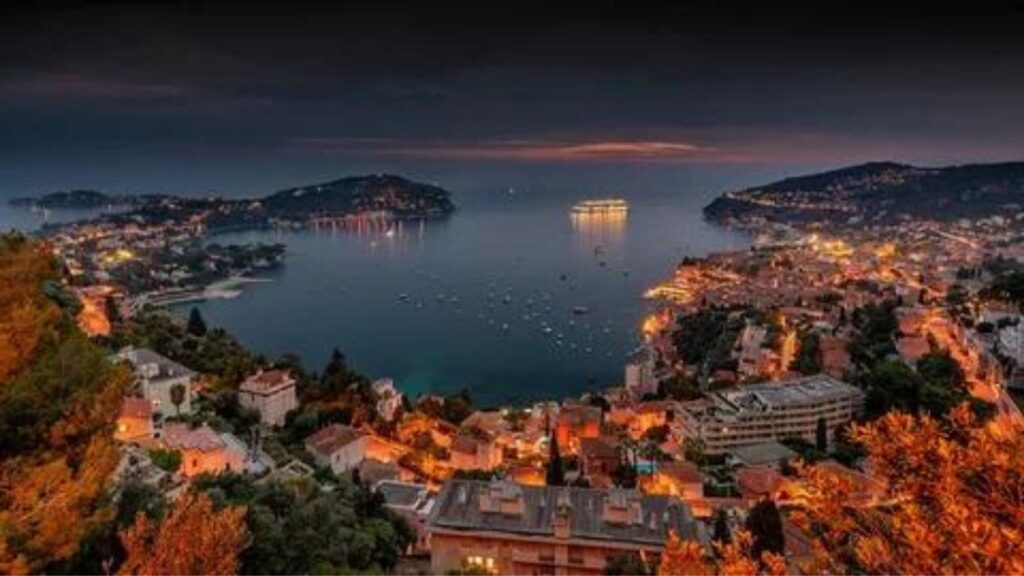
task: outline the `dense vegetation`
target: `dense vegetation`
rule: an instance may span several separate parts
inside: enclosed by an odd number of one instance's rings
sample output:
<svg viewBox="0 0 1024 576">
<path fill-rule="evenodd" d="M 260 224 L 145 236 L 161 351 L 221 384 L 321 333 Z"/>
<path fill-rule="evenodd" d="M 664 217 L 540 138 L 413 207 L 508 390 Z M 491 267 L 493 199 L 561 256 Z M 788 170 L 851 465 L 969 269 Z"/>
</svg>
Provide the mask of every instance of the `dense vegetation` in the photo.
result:
<svg viewBox="0 0 1024 576">
<path fill-rule="evenodd" d="M 77 329 L 69 315 L 47 296 L 44 286 L 56 279 L 55 265 L 40 246 L 16 236 L 0 237 L 0 572 L 73 571 L 88 541 L 114 523 L 115 509 L 109 498 L 110 478 L 120 458 L 112 438 L 113 424 L 130 377 L 124 370 L 108 363 L 106 352 L 87 341 Z"/>
<path fill-rule="evenodd" d="M 269 574 L 383 573 L 393 569 L 400 555 L 415 538 L 413 531 L 403 520 L 384 508 L 382 497 L 365 486 L 345 479 L 337 480 L 328 491 L 311 482 L 256 484 L 246 477 L 234 475 L 223 475 L 216 477 L 201 477 L 196 482 L 197 488 L 208 495 L 217 506 L 241 506 L 245 508 L 245 523 L 251 536 L 251 542 L 240 556 L 242 573 Z"/>
</svg>

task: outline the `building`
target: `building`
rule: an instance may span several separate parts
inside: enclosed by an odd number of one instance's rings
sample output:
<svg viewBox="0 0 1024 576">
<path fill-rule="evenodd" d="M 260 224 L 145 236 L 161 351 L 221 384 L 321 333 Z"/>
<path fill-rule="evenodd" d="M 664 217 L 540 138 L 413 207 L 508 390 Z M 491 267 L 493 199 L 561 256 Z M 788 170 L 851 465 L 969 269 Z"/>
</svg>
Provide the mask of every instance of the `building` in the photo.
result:
<svg viewBox="0 0 1024 576">
<path fill-rule="evenodd" d="M 675 497 L 687 501 L 696 501 L 704 498 L 704 476 L 695 464 L 684 461 L 671 461 L 658 464 L 651 475 L 641 478 L 641 484 L 644 491 L 650 494 L 658 494 Z"/>
<path fill-rule="evenodd" d="M 426 485 L 394 481 L 383 481 L 375 484 L 375 489 L 384 499 L 384 506 L 405 519 L 410 527 L 416 531 L 416 541 L 412 545 L 412 553 L 429 552 L 429 546 L 427 521 L 435 503 L 436 494 L 431 492 Z"/>
<path fill-rule="evenodd" d="M 600 434 L 602 418 L 602 411 L 600 407 L 583 404 L 570 404 L 564 406 L 558 414 L 556 428 L 556 435 L 560 450 L 563 455 L 574 455 L 579 453 L 580 441 L 585 438 L 597 438 Z"/>
<path fill-rule="evenodd" d="M 388 378 L 383 378 L 373 382 L 372 387 L 378 399 L 376 406 L 377 413 L 387 421 L 393 420 L 396 414 L 403 404 L 403 396 L 396 388 L 392 379 Z"/>
<path fill-rule="evenodd" d="M 134 442 L 153 437 L 152 409 L 149 401 L 138 397 L 126 397 L 120 410 L 116 424 L 115 435 L 116 439 L 123 442 Z"/>
<path fill-rule="evenodd" d="M 642 397 L 646 394 L 653 394 L 657 392 L 658 384 L 655 372 L 654 354 L 646 347 L 641 347 L 631 355 L 625 367 L 625 389 L 638 398 Z"/>
<path fill-rule="evenodd" d="M 270 426 L 283 426 L 288 412 L 292 411 L 298 407 L 295 378 L 287 370 L 261 371 L 245 380 L 239 388 L 238 399 L 241 406 L 259 412 L 261 423 Z"/>
<path fill-rule="evenodd" d="M 586 438 L 580 441 L 580 471 L 582 475 L 590 479 L 591 486 L 598 487 L 604 485 L 610 485 L 612 472 L 622 463 L 623 459 L 614 440 L 603 438 Z"/>
<path fill-rule="evenodd" d="M 766 327 L 755 324 L 746 324 L 738 340 L 737 349 L 734 353 L 740 374 L 745 377 L 754 378 L 777 371 L 779 367 L 779 357 L 777 353 L 768 347 L 766 340 L 768 332 Z"/>
<path fill-rule="evenodd" d="M 478 429 L 463 432 L 456 436 L 450 447 L 450 457 L 452 468 L 459 470 L 491 470 L 501 465 L 503 458 L 503 451 L 490 434 Z"/>
<path fill-rule="evenodd" d="M 821 336 L 819 343 L 819 350 L 822 372 L 836 378 L 840 378 L 849 370 L 851 363 L 851 359 L 848 350 L 849 341 L 845 338 L 832 336 Z"/>
<path fill-rule="evenodd" d="M 670 530 L 682 537 L 706 543 L 705 531 L 694 520 L 689 508 L 679 500 L 663 496 L 652 496 L 629 490 L 599 490 L 569 487 L 530 487 L 503 481 L 484 482 L 452 479 L 444 485 L 428 521 L 431 552 L 431 573 L 439 574 L 468 569 L 496 574 L 603 574 L 608 556 L 630 552 L 659 554 Z"/>
<path fill-rule="evenodd" d="M 628 429 L 631 436 L 636 439 L 640 439 L 648 430 L 669 425 L 673 420 L 676 407 L 674 401 L 651 401 L 639 403 L 634 410 L 634 416 L 628 424 Z"/>
<path fill-rule="evenodd" d="M 307 438 L 305 442 L 306 450 L 313 455 L 318 465 L 328 467 L 336 474 L 340 474 L 356 467 L 366 458 L 367 435 L 361 431 L 351 427 L 338 424 L 332 424 L 316 432 Z"/>
<path fill-rule="evenodd" d="M 188 424 L 174 422 L 165 425 L 161 434 L 160 442 L 166 449 L 178 451 L 183 458 L 178 472 L 187 477 L 191 477 L 203 473 L 244 472 L 247 454 L 243 444 L 233 437 L 225 438 L 226 435 L 220 435 L 207 425 L 192 428 Z"/>
<path fill-rule="evenodd" d="M 133 368 L 139 390 L 143 398 L 150 402 L 154 415 L 166 416 L 191 413 L 191 404 L 193 396 L 192 383 L 196 376 L 195 372 L 148 349 L 128 347 L 116 354 L 116 360 L 129 362 Z M 183 401 L 177 406 L 173 403 L 172 392 L 178 385 L 184 388 Z"/>
<path fill-rule="evenodd" d="M 680 426 L 683 437 L 702 440 L 707 454 L 722 454 L 738 447 L 779 440 L 790 437 L 801 437 L 811 442 L 815 441 L 818 418 L 824 418 L 830 438 L 837 427 L 850 421 L 863 407 L 864 395 L 860 389 L 823 374 L 774 383 L 753 384 L 709 394 L 705 399 L 682 403 L 680 411 Z"/>
</svg>

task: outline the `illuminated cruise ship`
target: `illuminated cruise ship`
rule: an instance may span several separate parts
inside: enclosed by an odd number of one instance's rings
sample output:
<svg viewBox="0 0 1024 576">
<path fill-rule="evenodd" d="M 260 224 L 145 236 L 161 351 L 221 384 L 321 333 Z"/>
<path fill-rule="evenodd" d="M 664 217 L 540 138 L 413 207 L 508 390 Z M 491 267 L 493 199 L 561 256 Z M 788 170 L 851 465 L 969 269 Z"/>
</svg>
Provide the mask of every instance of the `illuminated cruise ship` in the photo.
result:
<svg viewBox="0 0 1024 576">
<path fill-rule="evenodd" d="M 572 207 L 572 214 L 613 214 L 624 213 L 628 211 L 628 205 L 626 201 L 622 199 L 598 199 L 594 200 L 586 200 L 579 202 Z"/>
</svg>

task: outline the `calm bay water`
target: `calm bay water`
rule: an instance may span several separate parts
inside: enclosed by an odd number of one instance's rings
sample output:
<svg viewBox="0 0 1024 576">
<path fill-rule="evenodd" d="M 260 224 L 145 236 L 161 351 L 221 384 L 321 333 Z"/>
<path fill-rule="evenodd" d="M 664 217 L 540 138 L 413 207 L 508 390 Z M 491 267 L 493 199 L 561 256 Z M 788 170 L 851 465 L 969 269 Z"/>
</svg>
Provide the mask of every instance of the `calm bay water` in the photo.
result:
<svg viewBox="0 0 1024 576">
<path fill-rule="evenodd" d="M 373 377 L 392 377 L 406 393 L 468 389 L 480 404 L 487 405 L 569 395 L 620 381 L 625 357 L 638 345 L 638 327 L 646 306 L 641 296 L 646 287 L 669 274 L 679 257 L 745 245 L 746 237 L 704 224 L 699 213 L 702 201 L 691 198 L 631 199 L 631 210 L 625 218 L 572 219 L 568 213 L 573 199 L 536 199 L 507 195 L 492 201 L 471 203 L 447 220 L 351 230 L 327 229 L 282 233 L 243 233 L 216 237 L 217 242 L 283 242 L 289 247 L 285 266 L 270 276 L 272 282 L 248 285 L 236 299 L 211 301 L 199 306 L 208 322 L 228 328 L 249 346 L 270 354 L 297 352 L 308 366 L 320 369 L 332 348 L 338 346 L 357 369 Z"/>
<path fill-rule="evenodd" d="M 358 229 L 326 229 L 291 232 L 250 232 L 216 236 L 214 242 L 284 242 L 289 249 L 284 267 L 266 276 L 269 282 L 246 285 L 238 298 L 210 301 L 199 305 L 208 323 L 225 327 L 247 345 L 274 357 L 288 352 L 298 353 L 309 368 L 320 370 L 334 346 L 342 350 L 355 368 L 372 377 L 392 377 L 407 394 L 468 388 L 480 406 L 568 396 L 621 382 L 625 358 L 639 343 L 639 323 L 648 306 L 641 296 L 647 287 L 670 274 L 675 263 L 684 256 L 745 246 L 746 236 L 704 223 L 699 212 L 717 186 L 705 192 L 646 194 L 642 191 L 625 195 L 631 206 L 626 218 L 571 219 L 570 205 L 585 196 L 575 193 L 488 192 L 455 196 L 460 210 L 447 220 Z M 41 216 L 5 206 L 0 209 L 0 226 L 33 229 L 41 223 Z M 73 213 L 50 214 L 51 220 L 74 217 Z"/>
</svg>

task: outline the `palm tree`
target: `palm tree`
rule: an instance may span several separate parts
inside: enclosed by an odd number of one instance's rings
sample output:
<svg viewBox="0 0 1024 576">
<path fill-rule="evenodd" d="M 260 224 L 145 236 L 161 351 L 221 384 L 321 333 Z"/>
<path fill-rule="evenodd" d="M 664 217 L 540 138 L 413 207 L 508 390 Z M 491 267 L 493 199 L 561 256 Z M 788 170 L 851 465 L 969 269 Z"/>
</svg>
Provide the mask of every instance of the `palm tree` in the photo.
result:
<svg viewBox="0 0 1024 576">
<path fill-rule="evenodd" d="M 170 387 L 170 399 L 176 410 L 176 416 L 180 416 L 180 406 L 184 403 L 186 394 L 186 387 L 182 384 L 176 384 Z"/>
</svg>

